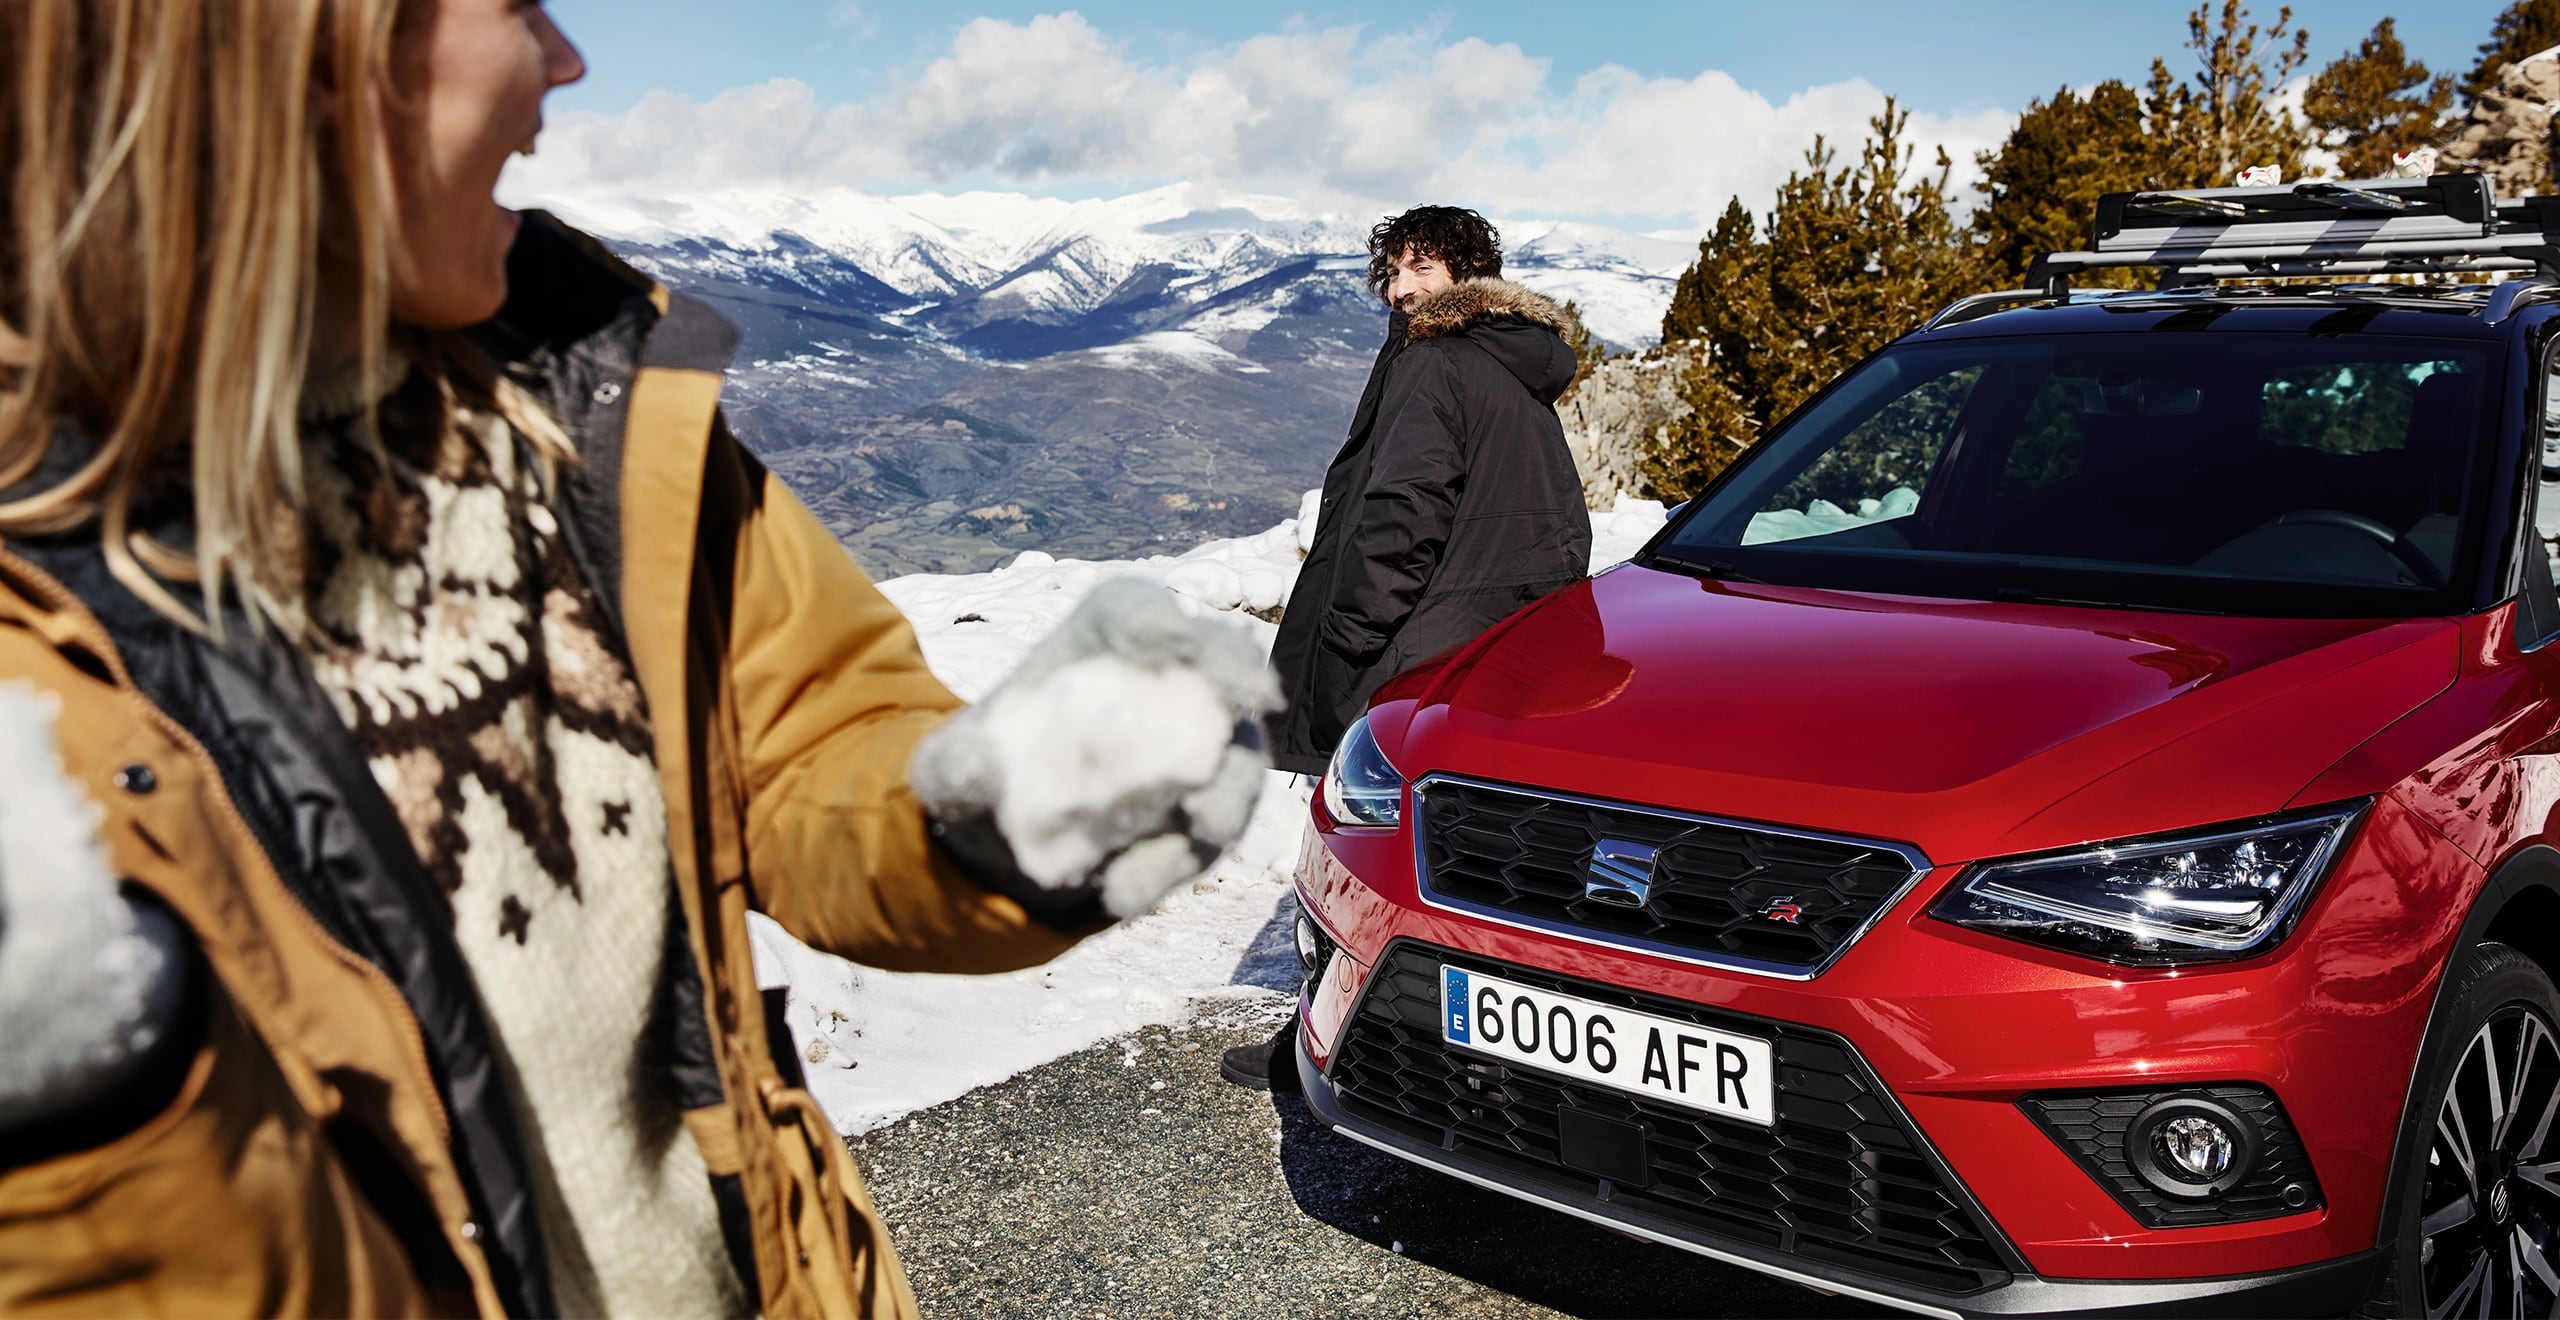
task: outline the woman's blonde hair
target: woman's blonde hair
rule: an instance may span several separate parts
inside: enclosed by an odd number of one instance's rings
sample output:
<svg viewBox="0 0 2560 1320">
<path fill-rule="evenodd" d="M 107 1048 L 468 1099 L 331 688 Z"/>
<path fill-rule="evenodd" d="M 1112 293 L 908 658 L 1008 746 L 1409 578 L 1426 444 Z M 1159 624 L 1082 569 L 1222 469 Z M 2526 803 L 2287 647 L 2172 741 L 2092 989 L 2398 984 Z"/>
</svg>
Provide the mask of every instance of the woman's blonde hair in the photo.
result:
<svg viewBox="0 0 2560 1320">
<path fill-rule="evenodd" d="M 0 7 L 0 144 L 10 171 L 0 208 L 0 490 L 29 478 L 67 423 L 97 443 L 77 472 L 0 506 L 0 539 L 65 531 L 96 518 L 113 574 L 166 615 L 196 623 L 163 580 L 197 580 L 210 622 L 228 585 L 267 619 L 298 633 L 303 603 L 303 480 L 297 416 L 323 308 L 347 315 L 362 376 L 374 380 L 390 352 L 390 274 L 397 221 L 389 163 L 396 101 L 389 72 L 394 32 L 424 17 L 435 0 L 9 0 Z M 458 336 L 435 336 L 421 346 L 447 398 L 478 395 L 554 449 L 566 439 Z M 194 505 L 192 554 L 163 547 L 135 528 L 137 500 L 184 490 Z"/>
</svg>

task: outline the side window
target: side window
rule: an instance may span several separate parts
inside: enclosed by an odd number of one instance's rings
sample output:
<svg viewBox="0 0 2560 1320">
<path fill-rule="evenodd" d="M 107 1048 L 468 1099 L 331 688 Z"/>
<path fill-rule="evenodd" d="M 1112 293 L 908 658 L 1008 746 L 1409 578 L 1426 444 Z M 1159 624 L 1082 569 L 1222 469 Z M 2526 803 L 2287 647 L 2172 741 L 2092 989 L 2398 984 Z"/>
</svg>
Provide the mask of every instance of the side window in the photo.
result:
<svg viewBox="0 0 2560 1320">
<path fill-rule="evenodd" d="M 2560 335 L 2546 346 L 2539 429 L 2539 476 L 2528 511 L 2533 526 L 2524 559 L 2517 625 L 2522 645 L 2529 650 L 2544 646 L 2560 634 L 2560 591 L 2555 591 L 2555 580 L 2560 580 L 2560 546 L 2555 546 L 2555 532 L 2560 532 L 2560 460 L 2560 415 Z"/>
<path fill-rule="evenodd" d="M 2540 427 L 2540 476 L 2545 483 L 2560 481 L 2560 339 L 2556 339 L 2550 369 L 2545 372 L 2542 417 Z"/>
<path fill-rule="evenodd" d="M 1868 417 L 1767 501 L 1752 518 L 1745 544 L 1797 539 L 1912 513 L 1985 367 L 1977 363 L 1927 378 Z"/>
</svg>

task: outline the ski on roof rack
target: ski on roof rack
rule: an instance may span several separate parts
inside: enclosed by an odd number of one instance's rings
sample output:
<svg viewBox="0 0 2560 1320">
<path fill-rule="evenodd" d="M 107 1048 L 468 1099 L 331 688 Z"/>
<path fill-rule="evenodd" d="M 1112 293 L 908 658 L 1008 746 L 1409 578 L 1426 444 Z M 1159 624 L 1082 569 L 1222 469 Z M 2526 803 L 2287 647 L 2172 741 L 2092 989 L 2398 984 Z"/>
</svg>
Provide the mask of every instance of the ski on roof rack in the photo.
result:
<svg viewBox="0 0 2560 1320">
<path fill-rule="evenodd" d="M 2031 267 L 2028 283 L 2057 296 L 2068 289 L 2073 272 L 2104 267 L 2159 268 L 2163 288 L 2209 282 L 2220 279 L 2363 274 L 2449 274 L 2527 272 L 2560 278 L 2560 198 L 2529 196 L 2501 203 L 2487 174 L 2449 174 L 2422 178 L 2308 182 L 2286 185 L 2113 193 L 2098 200 L 2090 251 L 2047 253 Z"/>
</svg>

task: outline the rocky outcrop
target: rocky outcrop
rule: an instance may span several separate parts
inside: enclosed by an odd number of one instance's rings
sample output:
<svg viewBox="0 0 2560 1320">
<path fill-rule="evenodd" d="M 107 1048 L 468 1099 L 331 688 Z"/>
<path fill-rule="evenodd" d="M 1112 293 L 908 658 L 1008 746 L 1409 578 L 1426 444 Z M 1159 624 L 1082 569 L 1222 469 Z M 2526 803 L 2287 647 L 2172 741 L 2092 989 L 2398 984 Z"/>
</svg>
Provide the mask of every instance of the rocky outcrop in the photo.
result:
<svg viewBox="0 0 2560 1320">
<path fill-rule="evenodd" d="M 2560 105 L 2560 55 L 2547 51 L 2503 67 L 2496 87 L 2480 95 L 2453 141 L 2444 147 L 2437 167 L 2440 173 L 2481 172 L 2496 176 L 2499 195 L 2506 197 L 2552 192 L 2553 110 Z"/>
<path fill-rule="evenodd" d="M 1612 508 L 1618 495 L 1637 491 L 1635 472 L 1639 454 L 1658 437 L 1666 424 L 1690 410 L 1680 397 L 1680 381 L 1685 372 L 1700 363 L 1704 348 L 1693 342 L 1678 342 L 1603 361 L 1558 402 L 1557 411 L 1581 478 L 1588 506 L 1599 511 Z"/>
</svg>

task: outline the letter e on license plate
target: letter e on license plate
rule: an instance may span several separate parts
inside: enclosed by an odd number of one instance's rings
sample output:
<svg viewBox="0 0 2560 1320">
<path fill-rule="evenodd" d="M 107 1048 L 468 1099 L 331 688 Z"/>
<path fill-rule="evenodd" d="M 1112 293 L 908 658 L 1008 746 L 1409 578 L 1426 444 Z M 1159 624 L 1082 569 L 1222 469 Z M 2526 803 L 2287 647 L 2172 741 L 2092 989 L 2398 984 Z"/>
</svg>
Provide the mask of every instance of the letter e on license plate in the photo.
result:
<svg viewBox="0 0 2560 1320">
<path fill-rule="evenodd" d="M 1443 1041 L 1508 1063 L 1764 1126 L 1774 1124 L 1774 1052 L 1769 1042 L 1676 1019 L 1600 1003 L 1451 966 L 1442 967 Z"/>
</svg>

